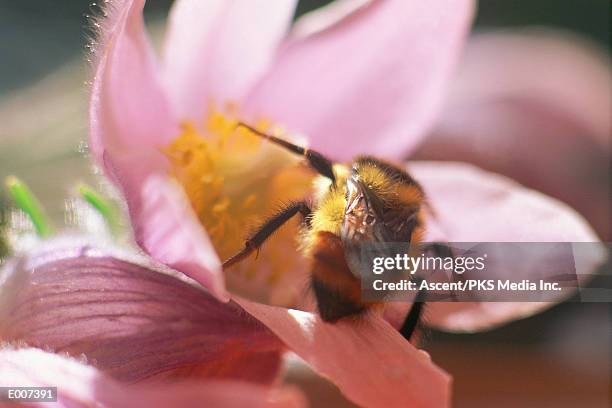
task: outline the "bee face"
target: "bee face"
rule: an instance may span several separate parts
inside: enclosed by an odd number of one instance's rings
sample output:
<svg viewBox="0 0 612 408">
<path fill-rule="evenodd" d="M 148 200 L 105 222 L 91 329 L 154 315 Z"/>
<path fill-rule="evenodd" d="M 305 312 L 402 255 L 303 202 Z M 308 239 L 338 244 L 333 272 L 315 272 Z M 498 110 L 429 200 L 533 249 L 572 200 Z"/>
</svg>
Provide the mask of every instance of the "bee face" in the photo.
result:
<svg viewBox="0 0 612 408">
<path fill-rule="evenodd" d="M 359 179 L 359 174 L 354 174 L 346 181 L 346 204 L 340 232 L 341 241 L 343 245 L 345 261 L 354 276 L 360 279 L 368 271 L 363 259 L 364 249 L 388 242 L 390 238 L 384 220 L 384 215 L 388 210 L 378 195 Z"/>
<path fill-rule="evenodd" d="M 413 190 L 417 187 L 406 186 L 389 177 L 386 181 L 383 175 L 378 176 L 384 179 L 374 183 L 365 183 L 359 173 L 359 166 L 346 182 L 346 205 L 341 230 L 341 237 L 346 246 L 356 242 L 411 242 L 414 230 L 419 224 L 418 216 L 420 209 L 420 199 L 401 200 L 408 195 L 402 189 Z M 391 195 L 387 192 L 391 189 L 395 190 Z M 421 194 L 417 193 L 419 199 Z"/>
<path fill-rule="evenodd" d="M 384 207 L 380 199 L 374 194 L 369 189 L 365 184 L 356 177 L 352 176 L 346 181 L 346 205 L 341 230 L 341 237 L 344 242 L 357 242 L 366 241 L 374 239 L 383 239 L 380 235 L 382 231 L 380 227 L 383 217 Z"/>
</svg>

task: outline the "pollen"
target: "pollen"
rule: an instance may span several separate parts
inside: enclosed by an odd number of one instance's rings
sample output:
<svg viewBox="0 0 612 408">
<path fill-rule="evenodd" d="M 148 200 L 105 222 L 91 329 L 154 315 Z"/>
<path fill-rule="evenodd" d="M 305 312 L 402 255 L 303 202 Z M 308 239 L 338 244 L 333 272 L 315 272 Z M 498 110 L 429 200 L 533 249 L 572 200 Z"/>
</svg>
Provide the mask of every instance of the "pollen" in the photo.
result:
<svg viewBox="0 0 612 408">
<path fill-rule="evenodd" d="M 243 127 L 237 127 L 238 122 L 232 109 L 221 111 L 212 109 L 208 114 L 202 126 L 187 122 L 182 125 L 181 133 L 163 151 L 170 162 L 170 173 L 182 186 L 194 211 L 207 232 L 221 260 L 225 260 L 243 248 L 249 234 L 284 203 L 303 198 L 308 192 L 313 176 L 303 164 L 300 158 L 262 139 Z M 300 220 L 296 217 L 265 242 L 258 254 L 251 257 L 226 271 L 226 279 L 231 289 L 240 293 L 256 287 L 254 280 L 266 286 L 277 286 L 287 272 L 301 267 L 297 241 Z M 284 138 L 291 139 L 268 121 L 253 123 L 258 129 Z"/>
</svg>

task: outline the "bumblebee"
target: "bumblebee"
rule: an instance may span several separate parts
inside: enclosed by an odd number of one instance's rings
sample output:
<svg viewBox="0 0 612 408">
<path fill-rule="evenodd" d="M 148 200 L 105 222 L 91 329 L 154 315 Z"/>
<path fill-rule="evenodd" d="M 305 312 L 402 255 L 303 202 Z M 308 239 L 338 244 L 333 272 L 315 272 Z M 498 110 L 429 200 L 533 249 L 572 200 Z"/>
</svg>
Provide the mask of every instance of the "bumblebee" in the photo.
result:
<svg viewBox="0 0 612 408">
<path fill-rule="evenodd" d="M 424 230 L 424 193 L 422 188 L 407 172 L 395 165 L 371 156 L 358 157 L 348 165 L 335 163 L 317 151 L 301 147 L 275 136 L 264 133 L 244 123 L 238 123 L 253 133 L 295 154 L 302 156 L 310 167 L 318 174 L 314 181 L 314 191 L 311 199 L 290 203 L 265 221 L 247 238 L 243 249 L 223 263 L 224 269 L 234 265 L 258 250 L 267 238 L 294 216 L 301 215 L 303 222 L 303 241 L 302 250 L 310 263 L 311 285 L 321 318 L 327 322 L 334 322 L 348 316 L 360 315 L 382 302 L 365 302 L 361 300 L 361 280 L 357 267 L 362 246 L 399 242 L 416 245 L 421 242 Z M 422 302 L 415 302 L 400 331 L 408 339 L 416 327 L 423 306 Z"/>
</svg>

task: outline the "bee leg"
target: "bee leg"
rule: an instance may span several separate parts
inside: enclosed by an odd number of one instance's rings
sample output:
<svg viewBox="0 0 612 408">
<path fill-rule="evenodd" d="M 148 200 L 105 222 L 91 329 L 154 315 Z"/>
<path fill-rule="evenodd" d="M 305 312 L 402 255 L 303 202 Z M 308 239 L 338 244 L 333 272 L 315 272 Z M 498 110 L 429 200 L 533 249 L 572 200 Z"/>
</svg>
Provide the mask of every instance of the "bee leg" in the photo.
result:
<svg viewBox="0 0 612 408">
<path fill-rule="evenodd" d="M 264 222 L 250 237 L 246 239 L 245 245 L 243 249 L 223 262 L 223 267 L 226 268 L 235 264 L 243 260 L 255 251 L 259 252 L 259 249 L 266 239 L 268 239 L 274 232 L 280 228 L 289 220 L 299 212 L 308 224 L 311 210 L 307 203 L 303 201 L 299 201 L 288 205 Z"/>
<path fill-rule="evenodd" d="M 400 334 L 405 338 L 410 341 L 412 336 L 419 324 L 421 316 L 424 306 L 424 302 L 420 301 L 414 302 L 401 327 L 399 330 Z"/>
<path fill-rule="evenodd" d="M 264 133 L 245 123 L 239 122 L 237 126 L 241 126 L 262 137 L 296 154 L 303 156 L 308 162 L 311 168 L 312 168 L 320 174 L 328 178 L 335 184 L 335 176 L 333 170 L 333 162 L 319 152 L 299 146 L 275 136 Z"/>
<path fill-rule="evenodd" d="M 425 305 L 424 301 L 419 299 L 425 299 L 425 293 L 422 289 L 417 296 L 399 331 L 402 336 L 408 340 L 410 340 L 419 324 Z M 449 257 L 453 258 L 455 257 L 453 249 L 448 245 L 441 243 L 427 243 L 422 246 L 422 251 L 430 256 L 445 258 Z M 453 291 L 450 296 L 450 300 L 456 300 L 456 295 Z M 417 285 L 421 282 L 421 278 L 416 278 Z M 454 282 L 455 276 L 454 272 L 451 277 Z"/>
</svg>

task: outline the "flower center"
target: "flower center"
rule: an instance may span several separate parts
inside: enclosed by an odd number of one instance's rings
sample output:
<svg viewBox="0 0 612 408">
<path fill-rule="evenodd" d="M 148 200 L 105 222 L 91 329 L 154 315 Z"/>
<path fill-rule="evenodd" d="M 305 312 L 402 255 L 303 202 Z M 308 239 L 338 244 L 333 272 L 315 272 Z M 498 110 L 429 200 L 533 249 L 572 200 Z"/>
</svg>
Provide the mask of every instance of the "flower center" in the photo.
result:
<svg viewBox="0 0 612 408">
<path fill-rule="evenodd" d="M 238 127 L 234 109 L 228 108 L 223 112 L 211 109 L 201 130 L 192 123 L 183 123 L 181 134 L 163 151 L 171 163 L 170 173 L 183 187 L 193 209 L 209 235 L 220 258 L 225 260 L 243 248 L 246 238 L 268 217 L 276 212 L 283 203 L 304 198 L 311 184 L 313 176 L 297 157 L 276 146 L 269 143 L 242 127 Z M 225 273 L 230 290 L 256 299 L 278 304 L 292 303 L 295 295 L 291 290 L 271 291 L 265 289 L 274 286 L 288 288 L 295 285 L 289 275 L 303 269 L 303 261 L 297 250 L 298 221 L 297 216 L 271 237 L 262 247 L 257 256 L 253 255 Z M 273 127 L 269 121 L 260 121 L 254 125 L 263 131 L 287 138 L 280 129 Z"/>
</svg>

